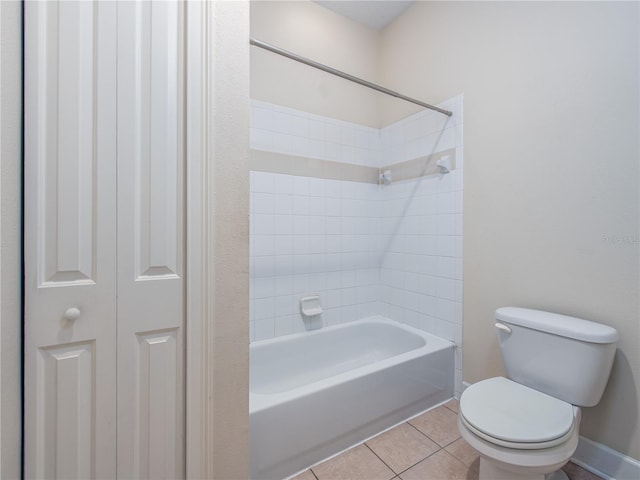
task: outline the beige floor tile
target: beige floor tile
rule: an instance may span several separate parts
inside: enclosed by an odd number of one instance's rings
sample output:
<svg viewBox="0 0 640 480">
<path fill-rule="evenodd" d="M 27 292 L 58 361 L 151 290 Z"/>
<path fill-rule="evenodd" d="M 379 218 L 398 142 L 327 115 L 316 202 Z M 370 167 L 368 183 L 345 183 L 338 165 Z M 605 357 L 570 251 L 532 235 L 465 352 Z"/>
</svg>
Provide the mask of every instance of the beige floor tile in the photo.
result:
<svg viewBox="0 0 640 480">
<path fill-rule="evenodd" d="M 445 406 L 456 413 L 456 414 L 459 413 L 459 400 L 455 399 L 452 399 L 445 404 L 443 405 Z"/>
<path fill-rule="evenodd" d="M 600 476 L 594 474 L 571 462 L 570 462 L 561 469 L 566 473 L 570 480 L 602 480 Z"/>
<path fill-rule="evenodd" d="M 310 471 L 312 470 L 308 470 L 296 476 L 291 478 L 290 480 L 316 480 L 316 479 L 315 475 Z"/>
<path fill-rule="evenodd" d="M 390 467 L 397 473 L 402 472 L 441 448 L 434 442 L 406 422 L 368 441 L 367 444 L 375 453 L 379 457 Z"/>
<path fill-rule="evenodd" d="M 440 406 L 421 415 L 409 421 L 414 426 L 443 448 L 456 440 L 460 437 L 457 425 L 457 415 L 448 408 L 444 406 Z"/>
<path fill-rule="evenodd" d="M 312 468 L 313 472 L 319 480 L 391 480 L 396 474 L 391 470 L 365 445 L 359 445 L 349 450 L 338 456 Z"/>
<path fill-rule="evenodd" d="M 448 452 L 463 463 L 468 466 L 472 465 L 479 457 L 479 453 L 472 447 L 462 438 L 458 438 L 457 440 L 450 444 L 444 449 Z"/>
<path fill-rule="evenodd" d="M 466 466 L 444 450 L 440 450 L 400 475 L 402 480 L 477 480 L 477 470 Z"/>
</svg>

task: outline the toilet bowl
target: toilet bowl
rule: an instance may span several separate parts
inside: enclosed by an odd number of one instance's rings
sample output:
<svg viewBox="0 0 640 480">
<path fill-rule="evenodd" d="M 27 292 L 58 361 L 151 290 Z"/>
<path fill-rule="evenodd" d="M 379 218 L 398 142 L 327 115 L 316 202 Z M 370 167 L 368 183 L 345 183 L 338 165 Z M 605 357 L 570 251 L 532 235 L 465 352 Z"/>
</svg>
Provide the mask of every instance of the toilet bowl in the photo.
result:
<svg viewBox="0 0 640 480">
<path fill-rule="evenodd" d="M 615 329 L 601 324 L 558 314 L 514 307 L 504 307 L 496 311 L 500 350 L 508 378 L 496 377 L 480 381 L 468 387 L 461 396 L 458 420 L 458 428 L 464 440 L 480 454 L 479 480 L 560 480 L 568 477 L 559 469 L 567 463 L 577 448 L 582 407 L 594 406 L 598 403 L 604 391 L 612 367 L 618 336 Z"/>
<path fill-rule="evenodd" d="M 460 402 L 460 413 L 458 417 L 458 429 L 467 443 L 480 453 L 480 478 L 496 480 L 542 480 L 552 473 L 557 472 L 554 479 L 566 478 L 558 470 L 567 463 L 575 451 L 578 443 L 581 414 L 579 408 L 502 377 L 495 377 L 469 386 Z"/>
</svg>

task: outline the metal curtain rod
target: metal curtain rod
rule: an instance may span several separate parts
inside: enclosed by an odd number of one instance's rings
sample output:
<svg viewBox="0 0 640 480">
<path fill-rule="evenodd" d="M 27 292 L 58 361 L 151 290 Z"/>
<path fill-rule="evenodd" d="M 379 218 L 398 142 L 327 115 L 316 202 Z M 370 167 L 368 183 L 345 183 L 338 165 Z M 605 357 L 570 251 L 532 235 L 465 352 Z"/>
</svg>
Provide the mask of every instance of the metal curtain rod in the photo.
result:
<svg viewBox="0 0 640 480">
<path fill-rule="evenodd" d="M 365 80 L 301 56 L 267 43 L 251 38 L 250 39 L 250 45 L 256 46 L 280 55 L 343 78 L 353 82 L 397 98 L 416 104 L 425 108 L 437 111 L 448 116 L 452 116 L 452 112 L 407 96 Z"/>
</svg>

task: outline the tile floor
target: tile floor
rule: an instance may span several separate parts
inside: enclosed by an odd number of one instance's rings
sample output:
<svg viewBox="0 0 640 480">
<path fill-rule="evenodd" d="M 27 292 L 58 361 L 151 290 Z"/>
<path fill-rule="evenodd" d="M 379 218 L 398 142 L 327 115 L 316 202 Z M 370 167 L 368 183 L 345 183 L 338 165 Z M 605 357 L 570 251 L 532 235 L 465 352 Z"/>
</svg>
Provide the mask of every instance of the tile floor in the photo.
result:
<svg viewBox="0 0 640 480">
<path fill-rule="evenodd" d="M 298 475 L 290 480 L 474 480 L 478 478 L 479 456 L 459 435 L 457 425 L 458 401 L 452 400 L 445 404 L 429 411 L 344 452 Z M 574 464 L 570 463 L 563 468 L 571 480 L 596 480 L 600 478 Z"/>
</svg>

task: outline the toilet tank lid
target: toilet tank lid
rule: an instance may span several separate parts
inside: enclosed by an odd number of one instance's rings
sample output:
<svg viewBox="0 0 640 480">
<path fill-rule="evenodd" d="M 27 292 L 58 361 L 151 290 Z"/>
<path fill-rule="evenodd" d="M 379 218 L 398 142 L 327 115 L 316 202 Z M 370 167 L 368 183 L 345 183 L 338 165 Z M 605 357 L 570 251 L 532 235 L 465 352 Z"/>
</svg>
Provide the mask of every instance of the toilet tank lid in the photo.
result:
<svg viewBox="0 0 640 480">
<path fill-rule="evenodd" d="M 582 341 L 594 343 L 613 343 L 618 341 L 618 333 L 613 327 L 582 319 L 555 313 L 516 307 L 501 307 L 496 310 L 496 319 L 506 323 L 516 325 Z"/>
</svg>

